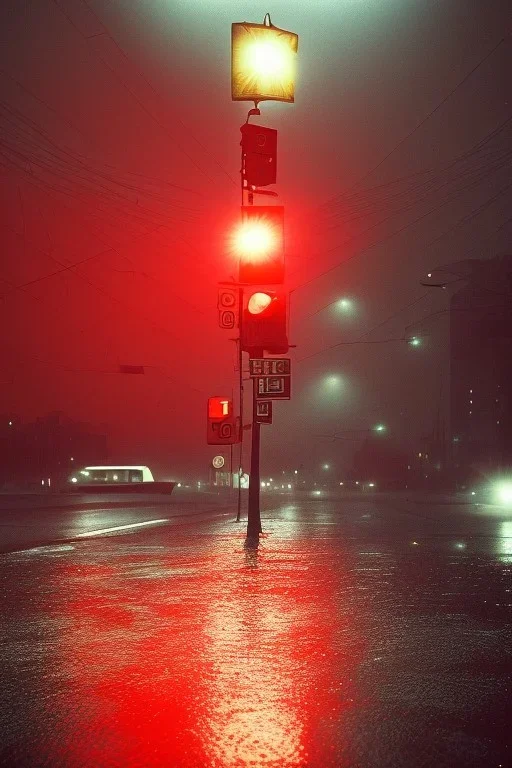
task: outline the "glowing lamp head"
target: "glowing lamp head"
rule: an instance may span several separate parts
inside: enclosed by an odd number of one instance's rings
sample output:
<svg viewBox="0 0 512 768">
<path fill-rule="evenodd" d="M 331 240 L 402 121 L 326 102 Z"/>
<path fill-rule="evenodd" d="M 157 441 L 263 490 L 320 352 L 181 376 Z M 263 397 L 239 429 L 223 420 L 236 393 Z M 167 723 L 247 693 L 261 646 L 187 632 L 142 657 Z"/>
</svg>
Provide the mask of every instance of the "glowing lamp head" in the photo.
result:
<svg viewBox="0 0 512 768">
<path fill-rule="evenodd" d="M 247 45 L 246 55 L 247 67 L 258 77 L 265 78 L 288 77 L 291 66 L 291 53 L 290 49 L 280 43 L 278 39 L 267 39 Z"/>
<path fill-rule="evenodd" d="M 270 100 L 294 102 L 296 60 L 298 45 L 298 35 L 267 24 L 252 24 L 244 22 L 232 24 L 232 65 L 231 69 L 232 99 L 253 101 Z"/>
</svg>

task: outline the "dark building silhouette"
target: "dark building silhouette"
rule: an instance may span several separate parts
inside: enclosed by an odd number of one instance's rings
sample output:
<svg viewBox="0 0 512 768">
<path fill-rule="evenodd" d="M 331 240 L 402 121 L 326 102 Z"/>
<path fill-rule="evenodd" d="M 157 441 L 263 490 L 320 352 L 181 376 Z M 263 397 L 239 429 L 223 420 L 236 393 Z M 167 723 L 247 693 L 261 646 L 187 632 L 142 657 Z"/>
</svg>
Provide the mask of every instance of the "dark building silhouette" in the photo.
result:
<svg viewBox="0 0 512 768">
<path fill-rule="evenodd" d="M 502 256 L 488 260 L 470 260 L 452 266 L 453 274 L 462 276 L 466 282 L 452 296 L 450 307 L 450 426 L 451 464 L 455 479 L 462 483 L 471 479 L 484 478 L 490 474 L 512 466 L 512 256 Z"/>
<path fill-rule="evenodd" d="M 0 484 L 38 484 L 49 478 L 58 483 L 69 474 L 75 466 L 81 466 L 94 463 L 104 463 L 107 459 L 107 437 L 89 425 L 71 420 L 60 412 L 53 412 L 30 423 L 23 424 L 16 416 L 3 415 L 0 419 Z"/>
</svg>

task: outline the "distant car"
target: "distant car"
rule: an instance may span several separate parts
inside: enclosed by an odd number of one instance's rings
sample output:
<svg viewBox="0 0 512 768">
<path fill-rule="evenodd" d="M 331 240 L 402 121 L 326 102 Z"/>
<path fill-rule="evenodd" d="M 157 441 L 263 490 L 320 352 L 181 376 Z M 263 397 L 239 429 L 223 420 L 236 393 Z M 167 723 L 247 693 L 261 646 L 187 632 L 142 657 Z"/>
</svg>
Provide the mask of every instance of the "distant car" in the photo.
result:
<svg viewBox="0 0 512 768">
<path fill-rule="evenodd" d="M 156 482 L 150 469 L 146 466 L 86 466 L 71 475 L 69 479 L 70 490 L 82 493 L 101 493 L 105 492 L 120 493 L 171 493 L 175 485 L 175 482 Z"/>
</svg>

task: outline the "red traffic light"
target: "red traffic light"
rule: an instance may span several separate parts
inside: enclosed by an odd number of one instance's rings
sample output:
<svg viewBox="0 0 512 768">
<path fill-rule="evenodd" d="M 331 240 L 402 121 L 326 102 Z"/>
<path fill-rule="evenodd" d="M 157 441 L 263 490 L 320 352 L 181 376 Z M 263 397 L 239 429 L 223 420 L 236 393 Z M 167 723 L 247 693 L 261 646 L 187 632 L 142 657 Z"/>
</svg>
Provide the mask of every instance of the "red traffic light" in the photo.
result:
<svg viewBox="0 0 512 768">
<path fill-rule="evenodd" d="M 207 443 L 213 445 L 228 445 L 238 443 L 238 438 L 237 421 L 234 416 L 232 400 L 228 397 L 216 396 L 208 399 L 207 412 Z"/>
<path fill-rule="evenodd" d="M 279 284 L 284 282 L 284 208 L 280 206 L 242 206 L 242 221 L 235 231 L 233 241 L 234 250 L 239 256 L 240 261 L 239 272 L 239 281 L 250 285 L 261 284 Z"/>
<path fill-rule="evenodd" d="M 208 419 L 225 419 L 231 416 L 233 411 L 232 400 L 225 397 L 212 397 L 208 399 Z"/>
<path fill-rule="evenodd" d="M 256 291 L 248 296 L 247 305 L 243 313 L 241 332 L 242 350 L 249 352 L 250 357 L 256 358 L 262 356 L 264 351 L 273 354 L 286 354 L 289 348 L 287 336 L 287 308 L 285 295 L 266 291 Z"/>
</svg>

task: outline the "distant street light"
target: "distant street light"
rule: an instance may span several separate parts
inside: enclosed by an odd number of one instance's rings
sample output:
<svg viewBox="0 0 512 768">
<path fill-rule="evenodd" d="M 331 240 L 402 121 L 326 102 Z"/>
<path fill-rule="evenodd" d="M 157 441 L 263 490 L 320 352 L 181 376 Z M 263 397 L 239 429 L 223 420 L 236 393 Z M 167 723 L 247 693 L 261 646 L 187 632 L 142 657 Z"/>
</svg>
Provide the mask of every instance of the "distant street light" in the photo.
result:
<svg viewBox="0 0 512 768">
<path fill-rule="evenodd" d="M 339 389 L 343 382 L 342 377 L 336 374 L 332 374 L 325 377 L 323 381 L 325 389 L 329 392 L 333 392 Z"/>
<path fill-rule="evenodd" d="M 422 342 L 420 338 L 416 336 L 413 336 L 407 339 L 407 343 L 411 346 L 416 347 L 421 346 Z"/>
<path fill-rule="evenodd" d="M 354 302 L 350 299 L 346 298 L 342 298 L 335 303 L 335 306 L 337 309 L 345 314 L 351 314 L 354 309 Z"/>
<path fill-rule="evenodd" d="M 380 423 L 374 426 L 374 431 L 380 433 L 382 433 L 386 431 L 386 427 L 384 424 Z"/>
</svg>

